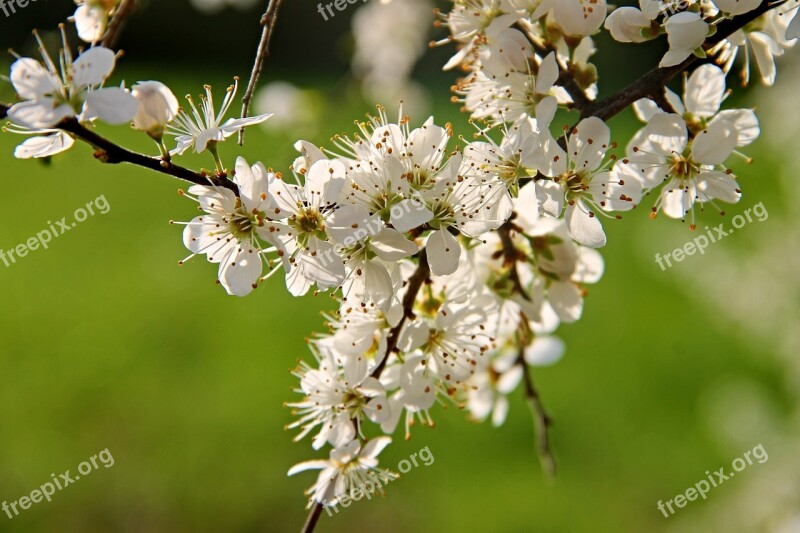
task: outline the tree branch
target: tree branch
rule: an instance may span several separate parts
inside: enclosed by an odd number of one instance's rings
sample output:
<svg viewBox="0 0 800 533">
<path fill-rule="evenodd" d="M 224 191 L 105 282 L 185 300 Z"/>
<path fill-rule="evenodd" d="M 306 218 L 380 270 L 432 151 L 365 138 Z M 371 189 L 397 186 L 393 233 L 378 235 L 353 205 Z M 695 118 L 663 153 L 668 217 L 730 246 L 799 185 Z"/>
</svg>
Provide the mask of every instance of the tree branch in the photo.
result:
<svg viewBox="0 0 800 533">
<path fill-rule="evenodd" d="M 208 186 L 210 185 L 227 188 L 231 190 L 238 195 L 238 187 L 231 181 L 222 177 L 214 176 L 196 172 L 163 160 L 123 148 L 82 125 L 76 118 L 69 118 L 60 123 L 57 128 L 70 134 L 76 138 L 89 144 L 96 148 L 95 157 L 102 162 L 110 164 L 128 163 L 139 166 L 189 182 L 198 185 Z"/>
<path fill-rule="evenodd" d="M 314 530 L 318 522 L 323 510 L 323 504 L 319 503 L 316 503 L 311 510 L 305 523 L 300 533 L 312 533 Z"/>
<path fill-rule="evenodd" d="M 242 100 L 243 103 L 241 117 L 244 118 L 248 116 L 251 103 L 259 78 L 263 69 L 264 62 L 269 55 L 269 47 L 277 20 L 278 13 L 282 0 L 269 0 L 265 13 L 262 16 L 260 22 L 263 28 L 261 38 L 259 43 L 255 60 L 247 88 Z M 244 142 L 245 128 L 239 130 L 239 136 L 238 140 L 240 147 Z"/>
<path fill-rule="evenodd" d="M 124 26 L 128 17 L 136 11 L 137 7 L 137 0 L 121 0 L 120 4 L 118 5 L 102 39 L 101 45 L 112 50 L 115 48 Z"/>
<path fill-rule="evenodd" d="M 126 149 L 103 137 L 79 123 L 75 118 L 64 119 L 56 128 L 68 133 L 75 138 L 92 146 L 96 149 L 95 156 L 101 162 L 111 164 L 126 163 L 142 167 L 179 179 L 198 185 L 223 187 L 232 190 L 238 197 L 238 186 L 228 179 L 196 172 L 184 167 L 153 157 Z M 0 103 L 0 120 L 5 119 L 10 106 Z"/>
<path fill-rule="evenodd" d="M 666 84 L 678 74 L 686 70 L 701 59 L 695 56 L 691 56 L 679 65 L 666 68 L 655 68 L 620 91 L 605 99 L 591 103 L 581 112 L 581 119 L 593 116 L 606 120 L 616 115 L 638 100 L 661 93 Z M 723 21 L 716 25 L 716 33 L 708 38 L 703 49 L 708 50 L 765 13 L 784 4 L 787 0 L 763 0 L 760 6 L 754 10 L 739 16 Z"/>
<path fill-rule="evenodd" d="M 401 332 L 406 320 L 414 318 L 413 307 L 419 292 L 424 284 L 428 281 L 431 272 L 427 258 L 427 250 L 423 249 L 419 257 L 419 263 L 417 269 L 409 279 L 405 294 L 402 303 L 404 313 L 400 321 L 395 327 L 391 329 L 387 342 L 387 348 L 385 357 L 375 370 L 372 375 L 376 379 L 380 377 L 384 369 L 390 354 L 396 350 Z"/>
</svg>

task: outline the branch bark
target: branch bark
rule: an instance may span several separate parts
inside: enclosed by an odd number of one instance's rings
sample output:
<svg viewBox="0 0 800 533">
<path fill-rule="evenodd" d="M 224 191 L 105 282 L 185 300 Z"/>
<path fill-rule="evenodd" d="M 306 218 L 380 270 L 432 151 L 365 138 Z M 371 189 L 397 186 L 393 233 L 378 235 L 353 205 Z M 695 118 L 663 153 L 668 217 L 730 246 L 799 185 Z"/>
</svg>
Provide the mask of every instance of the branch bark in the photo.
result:
<svg viewBox="0 0 800 533">
<path fill-rule="evenodd" d="M 312 508 L 304 525 L 300 533 L 312 533 L 314 530 L 321 516 L 323 509 L 323 505 L 317 502 Z"/>
<path fill-rule="evenodd" d="M 105 47 L 111 49 L 115 48 L 128 17 L 132 15 L 137 10 L 137 0 L 122 0 L 117 7 L 103 37 L 101 44 Z"/>
<path fill-rule="evenodd" d="M 690 56 L 687 60 L 676 66 L 665 68 L 656 67 L 615 94 L 603 100 L 592 102 L 581 111 L 581 119 L 593 116 L 606 120 L 616 115 L 640 99 L 663 93 L 663 89 L 670 80 L 701 60 L 695 56 Z M 704 46 L 704 50 L 709 50 L 719 43 L 767 12 L 784 4 L 788 0 L 763 0 L 760 6 L 754 10 L 739 16 L 720 22 L 716 27 L 716 33 L 707 40 Z"/>
<path fill-rule="evenodd" d="M 244 118 L 248 116 L 251 103 L 259 78 L 263 69 L 264 62 L 269 55 L 269 47 L 277 20 L 278 12 L 280 8 L 282 0 L 269 0 L 265 13 L 261 16 L 262 34 L 258 47 L 256 57 L 247 88 L 242 100 L 243 103 L 241 117 Z M 244 138 L 245 130 L 243 127 L 239 132 L 238 142 L 240 146 L 244 144 Z"/>
<path fill-rule="evenodd" d="M 389 355 L 396 350 L 401 332 L 406 320 L 414 318 L 413 307 L 420 290 L 428 280 L 431 273 L 427 257 L 427 250 L 423 249 L 419 257 L 419 264 L 414 274 L 410 277 L 402 303 L 404 314 L 400 321 L 390 332 L 387 342 L 387 346 L 386 355 L 383 360 L 373 372 L 372 377 L 379 378 L 383 371 L 387 362 Z"/>
</svg>

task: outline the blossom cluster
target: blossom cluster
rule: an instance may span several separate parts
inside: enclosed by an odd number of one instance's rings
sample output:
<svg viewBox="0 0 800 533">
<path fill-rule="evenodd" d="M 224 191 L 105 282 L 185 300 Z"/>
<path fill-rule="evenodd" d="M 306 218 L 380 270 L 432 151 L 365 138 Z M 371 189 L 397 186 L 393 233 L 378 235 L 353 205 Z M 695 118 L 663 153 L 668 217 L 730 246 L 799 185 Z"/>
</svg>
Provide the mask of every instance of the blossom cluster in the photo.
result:
<svg viewBox="0 0 800 533">
<path fill-rule="evenodd" d="M 248 296 L 266 279 L 281 272 L 292 295 L 330 291 L 339 307 L 326 316 L 328 331 L 309 340 L 313 360 L 296 369 L 298 399 L 289 404 L 297 418 L 289 427 L 318 450 L 329 447 L 329 459 L 300 463 L 289 474 L 316 468 L 322 471 L 309 493 L 310 504 L 335 503 L 379 467 L 377 458 L 401 423 L 408 439 L 414 424 L 433 425 L 433 406 L 446 403 L 465 410 L 474 420 L 503 424 L 509 408 L 508 397 L 536 367 L 555 363 L 564 355 L 564 343 L 554 335 L 560 324 L 580 320 L 588 287 L 601 279 L 605 264 L 598 250 L 608 242 L 601 219 L 617 220 L 652 194 L 652 214 L 695 222 L 695 207 L 739 202 L 742 192 L 728 162 L 760 135 L 758 119 L 751 109 L 722 109 L 729 93 L 725 79 L 739 53 L 753 53 L 765 84 L 775 82 L 775 57 L 794 44 L 798 29 L 795 1 L 765 12 L 733 34 L 710 42 L 717 25 L 762 7 L 762 1 L 640 1 L 640 8 L 623 7 L 610 12 L 604 0 L 454 0 L 452 10 L 439 16 L 451 34 L 439 43 L 456 43 L 458 50 L 444 68 L 460 68 L 466 73 L 454 86 L 454 95 L 478 130 L 473 139 L 456 139 L 451 124 L 438 125 L 433 118 L 416 124 L 402 112 L 393 120 L 382 107 L 351 135 L 334 136 L 330 150 L 301 139 L 294 145 L 299 154 L 286 175 L 262 163 L 237 158 L 233 170 L 226 167 L 218 147 L 242 128 L 267 121 L 271 115 L 226 119 L 239 89 L 236 78 L 217 107 L 211 86 L 182 106 L 169 88 L 156 80 L 106 88 L 117 60 L 115 53 L 96 43 L 73 59 L 63 26 L 63 47 L 54 61 L 40 40 L 42 59 L 18 57 L 9 76 L 20 100 L 8 110 L 9 131 L 30 136 L 15 152 L 19 158 L 49 157 L 70 148 L 76 138 L 63 124 L 129 123 L 155 140 L 163 166 L 189 151 L 213 156 L 213 177 L 181 193 L 197 204 L 201 214 L 183 224 L 183 242 L 192 257 L 203 256 L 217 268 L 217 281 L 230 295 Z M 621 148 L 594 106 L 599 90 L 593 36 L 605 27 L 618 42 L 637 43 L 665 36 L 669 48 L 660 65 L 673 68 L 694 57 L 710 58 L 685 78 L 682 97 L 667 87 L 632 105 L 644 126 Z M 98 43 L 117 2 L 79 2 L 74 19 L 82 40 Z M 560 116 L 573 110 L 582 113 L 575 126 L 554 127 Z M 175 137 L 175 147 L 169 148 L 164 136 Z"/>
</svg>

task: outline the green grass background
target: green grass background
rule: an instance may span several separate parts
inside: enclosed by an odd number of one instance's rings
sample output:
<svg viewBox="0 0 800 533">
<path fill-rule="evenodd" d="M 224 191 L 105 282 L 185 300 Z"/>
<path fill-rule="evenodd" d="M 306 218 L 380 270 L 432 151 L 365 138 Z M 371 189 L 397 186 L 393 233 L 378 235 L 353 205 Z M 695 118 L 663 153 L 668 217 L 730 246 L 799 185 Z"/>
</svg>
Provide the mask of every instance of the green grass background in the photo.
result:
<svg viewBox="0 0 800 533">
<path fill-rule="evenodd" d="M 9 268 L 0 264 L 0 500 L 14 500 L 107 447 L 117 462 L 111 469 L 100 469 L 11 521 L 0 514 L 0 532 L 87 531 L 168 532 L 211 531 L 298 531 L 306 515 L 302 491 L 313 483 L 315 474 L 286 478 L 286 470 L 297 462 L 323 456 L 282 428 L 292 419 L 283 403 L 296 398 L 289 369 L 308 354 L 303 339 L 321 328 L 320 311 L 333 308 L 327 295 L 293 299 L 278 276 L 245 299 L 230 298 L 214 283 L 215 267 L 198 259 L 180 268 L 177 262 L 187 254 L 181 243 L 181 227 L 168 225 L 169 219 L 190 220 L 196 207 L 175 193 L 182 183 L 134 167 L 100 165 L 86 145 L 78 145 L 48 166 L 11 157 L 18 136 L 0 135 L 0 176 L 3 182 L 0 215 L 0 248 L 9 249 L 102 194 L 112 206 L 108 215 L 95 217 Z M 543 478 L 537 462 L 530 416 L 518 390 L 506 425 L 499 429 L 469 423 L 457 409 L 434 409 L 436 429 L 416 428 L 409 443 L 399 435 L 381 458 L 388 467 L 427 445 L 435 457 L 434 465 L 414 469 L 389 486 L 388 497 L 353 505 L 332 518 L 323 516 L 320 531 L 541 531 L 662 531 L 672 524 L 656 510 L 656 500 L 668 499 L 735 457 L 719 447 L 700 407 L 705 391 L 716 383 L 745 375 L 780 397 L 780 369 L 765 355 L 748 348 L 679 288 L 679 269 L 690 273 L 694 261 L 715 262 L 714 250 L 663 273 L 652 259 L 655 252 L 667 252 L 694 236 L 677 221 L 648 218 L 649 201 L 622 221 L 605 223 L 610 243 L 603 251 L 608 271 L 600 284 L 591 287 L 582 321 L 559 330 L 569 349 L 560 365 L 534 372 L 537 383 L 555 423 L 552 435 L 560 469 L 554 483 Z M 761 140 L 749 153 L 759 157 L 759 166 L 745 169 L 745 198 L 731 215 L 764 200 L 772 213 L 779 208 L 770 175 L 777 170 L 778 159 Z M 287 172 L 294 155 L 291 135 L 267 134 L 253 127 L 241 155 Z M 329 100 L 316 142 L 324 144 L 328 134 L 352 130 L 352 122 L 370 108 L 339 88 Z M 212 81 L 221 90 L 230 72 L 213 81 L 198 72 L 132 66 L 126 73 L 126 80 L 156 78 L 170 84 L 179 95 Z M 153 150 L 145 136 L 123 127 L 102 131 L 125 145 L 141 150 Z M 455 106 L 442 99 L 435 107 L 437 122 L 452 121 L 460 134 L 471 132 Z M 622 144 L 635 125 L 629 116 L 611 123 Z M 713 492 L 708 502 L 691 504 L 679 514 L 687 519 L 716 502 Z M 221 148 L 228 166 L 238 152 L 231 141 Z M 746 247 L 746 235 L 715 246 Z M 181 162 L 211 167 L 211 161 L 193 156 Z M 755 445 L 763 440 L 756 432 L 743 436 Z M 708 211 L 701 216 L 706 225 L 719 217 Z M 652 228 L 652 237 L 642 238 L 644 228 Z"/>
</svg>

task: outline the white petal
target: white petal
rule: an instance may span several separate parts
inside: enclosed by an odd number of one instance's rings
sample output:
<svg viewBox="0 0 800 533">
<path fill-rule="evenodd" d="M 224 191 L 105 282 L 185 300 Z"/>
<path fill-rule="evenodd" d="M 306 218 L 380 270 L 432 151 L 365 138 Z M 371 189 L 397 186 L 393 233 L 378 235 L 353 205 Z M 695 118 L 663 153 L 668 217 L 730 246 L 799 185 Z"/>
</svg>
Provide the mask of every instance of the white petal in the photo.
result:
<svg viewBox="0 0 800 533">
<path fill-rule="evenodd" d="M 583 306 L 583 300 L 581 292 L 577 286 L 570 282 L 554 282 L 548 290 L 548 300 L 561 321 L 565 323 L 573 323 L 581 317 Z"/>
<path fill-rule="evenodd" d="M 393 440 L 387 436 L 382 436 L 373 439 L 366 444 L 359 455 L 360 458 L 376 458 Z"/>
<path fill-rule="evenodd" d="M 656 103 L 648 98 L 644 98 L 636 101 L 633 105 L 633 108 L 636 115 L 641 121 L 646 123 L 649 122 L 652 117 L 658 113 L 662 112 Z"/>
<path fill-rule="evenodd" d="M 741 147 L 749 145 L 759 137 L 760 133 L 760 127 L 758 119 L 754 111 L 749 109 L 733 109 L 729 110 L 724 110 L 717 114 L 711 122 L 712 123 L 718 120 L 725 120 L 734 125 L 737 131 L 737 146 Z"/>
<path fill-rule="evenodd" d="M 503 394 L 509 394 L 514 391 L 520 382 L 523 376 L 523 368 L 519 365 L 514 365 L 513 367 L 501 375 L 497 382 L 497 391 Z"/>
<path fill-rule="evenodd" d="M 524 356 L 526 363 L 532 366 L 549 366 L 554 364 L 562 359 L 566 348 L 564 341 L 558 337 L 552 336 L 538 336 L 531 345 L 525 348 L 524 352 Z"/>
<path fill-rule="evenodd" d="M 731 124 L 724 120 L 719 120 L 708 125 L 707 129 L 699 133 L 693 142 L 692 149 L 692 156 L 695 161 L 705 164 L 712 165 L 717 165 L 721 164 L 730 157 L 738 142 L 738 134 L 736 128 Z"/>
<path fill-rule="evenodd" d="M 610 129 L 602 120 L 596 117 L 591 117 L 581 121 L 575 128 L 569 137 L 568 143 L 569 155 L 577 169 L 584 169 L 593 170 L 599 167 L 610 143 Z"/>
<path fill-rule="evenodd" d="M 399 232 L 392 229 L 386 228 L 371 239 L 370 244 L 371 249 L 384 261 L 395 262 L 415 254 L 420 250 L 414 242 L 409 240 Z"/>
<path fill-rule="evenodd" d="M 499 396 L 496 401 L 492 414 L 492 427 L 498 427 L 502 426 L 506 419 L 509 408 L 509 404 L 508 399 L 504 396 Z"/>
<path fill-rule="evenodd" d="M 558 79 L 559 75 L 559 67 L 554 52 L 550 52 L 542 61 L 536 80 L 536 90 L 537 94 L 549 94 L 549 92 Z"/>
<path fill-rule="evenodd" d="M 688 80 L 685 93 L 685 103 L 687 111 L 700 118 L 710 118 L 719 111 L 726 91 L 725 74 L 718 66 L 706 64 L 697 68 L 691 75 Z"/>
<path fill-rule="evenodd" d="M 117 125 L 132 121 L 138 111 L 139 105 L 137 100 L 125 89 L 115 87 L 100 89 L 89 93 L 86 98 L 85 117 L 89 119 L 98 118 L 111 125 Z"/>
<path fill-rule="evenodd" d="M 356 204 L 349 204 L 339 208 L 331 215 L 326 224 L 326 228 L 330 237 L 337 242 L 347 247 L 351 247 L 363 242 L 377 234 L 383 229 L 383 223 L 377 215 L 371 215 L 364 206 Z"/>
<path fill-rule="evenodd" d="M 663 188 L 661 195 L 661 209 L 668 217 L 676 219 L 682 219 L 694 203 L 695 195 L 695 188 L 691 185 L 682 185 L 677 180 L 673 180 Z"/>
<path fill-rule="evenodd" d="M 68 150 L 75 142 L 73 138 L 64 132 L 58 132 L 50 135 L 31 137 L 15 148 L 14 156 L 20 159 L 37 158 L 49 157 Z"/>
<path fill-rule="evenodd" d="M 313 460 L 309 461 L 302 462 L 291 467 L 286 476 L 291 476 L 304 471 L 316 469 L 324 469 L 330 467 L 330 462 L 323 460 Z"/>
<path fill-rule="evenodd" d="M 702 202 L 717 199 L 730 203 L 737 203 L 741 198 L 742 194 L 735 179 L 726 173 L 714 171 L 703 171 L 698 178 L 698 194 Z"/>
<path fill-rule="evenodd" d="M 264 122 L 274 115 L 270 113 L 252 117 L 248 117 L 236 119 L 230 119 L 223 124 L 220 128 L 226 135 L 226 137 L 236 132 L 244 127 L 259 124 Z"/>
<path fill-rule="evenodd" d="M 596 249 L 585 247 L 578 247 L 578 261 L 574 272 L 572 276 L 572 280 L 579 283 L 597 283 L 602 278 L 604 271 L 604 261 L 602 256 Z"/>
<path fill-rule="evenodd" d="M 262 259 L 257 248 L 243 242 L 230 257 L 220 264 L 220 274 L 219 279 L 221 284 L 230 295 L 242 297 L 251 293 L 262 273 Z"/>
<path fill-rule="evenodd" d="M 598 248 L 606 245 L 606 237 L 601 224 L 597 216 L 580 201 L 576 201 L 573 205 L 568 205 L 566 210 L 565 217 L 569 231 L 573 238 L 580 244 L 593 248 Z"/>
<path fill-rule="evenodd" d="M 39 62 L 29 58 L 21 58 L 13 63 L 11 67 L 10 79 L 17 93 L 21 99 L 28 100 L 33 100 L 54 93 L 59 89 L 61 84 L 57 77 L 44 68 Z"/>
<path fill-rule="evenodd" d="M 427 251 L 427 257 L 433 274 L 440 276 L 453 274 L 458 268 L 459 260 L 461 253 L 461 247 L 456 238 L 446 229 L 442 229 L 432 233 L 428 238 L 426 247 Z"/>
<path fill-rule="evenodd" d="M 233 181 L 239 186 L 240 196 L 242 202 L 248 211 L 262 211 L 268 201 L 268 174 L 266 169 L 261 162 L 251 167 L 243 157 L 238 157 L 235 166 L 235 174 Z"/>
<path fill-rule="evenodd" d="M 102 7 L 93 7 L 85 4 L 78 7 L 73 16 L 78 34 L 81 40 L 89 43 L 93 43 L 97 41 L 102 37 L 105 30 L 108 18 L 107 14 Z"/>
<path fill-rule="evenodd" d="M 393 227 L 398 231 L 402 233 L 418 228 L 429 222 L 433 219 L 434 215 L 425 205 L 418 201 L 410 199 L 406 199 L 391 208 L 390 217 L 390 221 Z"/>
<path fill-rule="evenodd" d="M 316 207 L 330 205 L 338 202 L 345 181 L 346 169 L 342 162 L 335 160 L 320 160 L 313 164 L 306 176 L 305 193 L 306 199 L 311 207 Z"/>
<path fill-rule="evenodd" d="M 55 107 L 55 101 L 51 98 L 39 98 L 41 99 L 27 101 L 16 104 L 11 107 L 8 112 L 8 118 L 15 124 L 31 129 L 48 129 L 56 126 L 59 122 L 65 118 L 75 116 L 74 110 L 69 105 L 65 104 Z"/>
<path fill-rule="evenodd" d="M 73 84 L 78 87 L 83 87 L 96 86 L 100 85 L 106 80 L 113 70 L 115 65 L 115 55 L 113 51 L 101 46 L 97 46 L 89 49 L 79 56 L 73 63 Z"/>
</svg>

